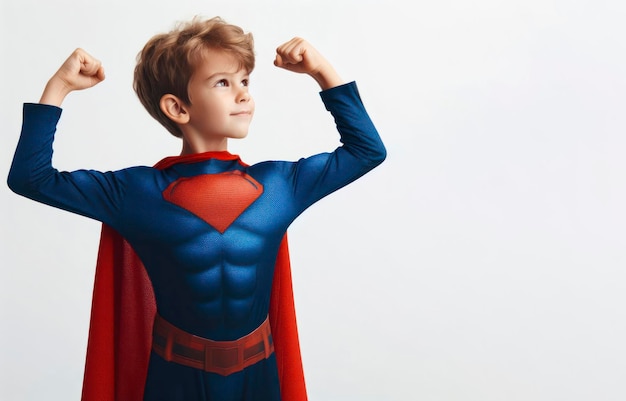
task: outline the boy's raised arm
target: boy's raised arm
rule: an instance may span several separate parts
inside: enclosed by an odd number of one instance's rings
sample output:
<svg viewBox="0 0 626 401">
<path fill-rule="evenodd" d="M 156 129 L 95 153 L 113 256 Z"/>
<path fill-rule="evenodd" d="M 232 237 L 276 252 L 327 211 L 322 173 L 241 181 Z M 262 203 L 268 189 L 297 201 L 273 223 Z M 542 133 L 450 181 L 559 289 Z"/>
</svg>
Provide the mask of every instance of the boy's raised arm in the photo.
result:
<svg viewBox="0 0 626 401">
<path fill-rule="evenodd" d="M 60 107 L 65 97 L 72 91 L 86 89 L 92 87 L 105 79 L 104 69 L 99 61 L 83 50 L 79 48 L 72 53 L 48 82 L 40 99 L 39 103 Z"/>
<path fill-rule="evenodd" d="M 40 104 L 25 103 L 23 110 L 23 121 L 21 133 L 7 180 L 8 185 L 15 193 L 43 203 L 112 224 L 123 195 L 124 183 L 115 173 L 103 173 L 92 170 L 79 170 L 71 172 L 60 172 L 52 166 L 53 143 L 57 124 L 61 114 L 60 106 L 66 96 L 73 91 L 92 87 L 104 79 L 104 72 L 100 62 L 81 49 L 76 49 L 49 80 L 40 99 Z"/>
<path fill-rule="evenodd" d="M 315 79 L 323 90 L 329 89 L 343 84 L 344 82 L 339 76 L 332 66 L 312 45 L 302 38 L 296 37 L 276 48 L 276 57 L 274 62 L 275 66 L 297 73 L 304 73 L 309 75 Z"/>
</svg>

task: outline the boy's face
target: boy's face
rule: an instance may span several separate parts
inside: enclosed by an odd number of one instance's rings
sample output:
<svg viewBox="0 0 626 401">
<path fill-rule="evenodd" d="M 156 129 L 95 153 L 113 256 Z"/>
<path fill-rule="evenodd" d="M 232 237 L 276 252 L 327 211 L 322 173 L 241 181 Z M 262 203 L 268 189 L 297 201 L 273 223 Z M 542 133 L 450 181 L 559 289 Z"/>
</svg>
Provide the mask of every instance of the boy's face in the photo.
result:
<svg viewBox="0 0 626 401">
<path fill-rule="evenodd" d="M 186 107 L 189 114 L 189 129 L 203 141 L 218 141 L 227 138 L 243 138 L 247 136 L 249 127 L 255 108 L 255 104 L 248 90 L 249 76 L 247 71 L 240 68 L 237 60 L 230 54 L 221 50 L 206 49 L 203 57 L 199 62 L 188 84 L 188 92 L 191 104 Z"/>
</svg>

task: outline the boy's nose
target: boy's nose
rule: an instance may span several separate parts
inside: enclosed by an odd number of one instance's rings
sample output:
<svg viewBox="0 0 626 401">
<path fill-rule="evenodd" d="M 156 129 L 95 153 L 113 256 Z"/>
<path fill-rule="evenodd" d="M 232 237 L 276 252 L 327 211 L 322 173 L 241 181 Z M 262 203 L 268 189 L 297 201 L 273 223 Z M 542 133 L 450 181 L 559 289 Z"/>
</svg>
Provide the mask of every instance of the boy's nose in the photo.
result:
<svg viewBox="0 0 626 401">
<path fill-rule="evenodd" d="M 245 102 L 249 101 L 250 97 L 250 95 L 247 89 L 240 89 L 237 95 L 236 101 L 239 103 L 241 102 Z"/>
</svg>

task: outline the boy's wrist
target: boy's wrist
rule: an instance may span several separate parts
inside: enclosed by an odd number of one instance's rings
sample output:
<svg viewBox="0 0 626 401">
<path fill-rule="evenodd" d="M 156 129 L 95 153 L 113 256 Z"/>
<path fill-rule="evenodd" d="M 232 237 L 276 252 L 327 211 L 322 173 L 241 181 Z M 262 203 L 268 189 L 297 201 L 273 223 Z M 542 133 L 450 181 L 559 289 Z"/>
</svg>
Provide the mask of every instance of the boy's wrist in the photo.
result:
<svg viewBox="0 0 626 401">
<path fill-rule="evenodd" d="M 322 90 L 326 90 L 344 84 L 344 82 L 332 66 L 328 66 L 310 75 L 316 80 Z"/>
<path fill-rule="evenodd" d="M 60 106 L 67 95 L 71 92 L 65 84 L 60 80 L 53 76 L 48 82 L 40 99 L 39 103 L 51 105 L 56 106 Z"/>
</svg>

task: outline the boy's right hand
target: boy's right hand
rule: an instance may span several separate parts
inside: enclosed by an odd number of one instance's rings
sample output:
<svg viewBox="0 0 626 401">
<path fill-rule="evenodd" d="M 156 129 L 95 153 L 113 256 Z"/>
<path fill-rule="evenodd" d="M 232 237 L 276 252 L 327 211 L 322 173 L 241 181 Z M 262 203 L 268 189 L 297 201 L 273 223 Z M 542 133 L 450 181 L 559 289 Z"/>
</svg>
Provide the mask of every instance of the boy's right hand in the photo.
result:
<svg viewBox="0 0 626 401">
<path fill-rule="evenodd" d="M 39 103 L 60 106 L 65 97 L 72 91 L 86 89 L 92 87 L 105 79 L 104 69 L 99 61 L 80 48 L 75 50 L 48 82 Z"/>
</svg>

